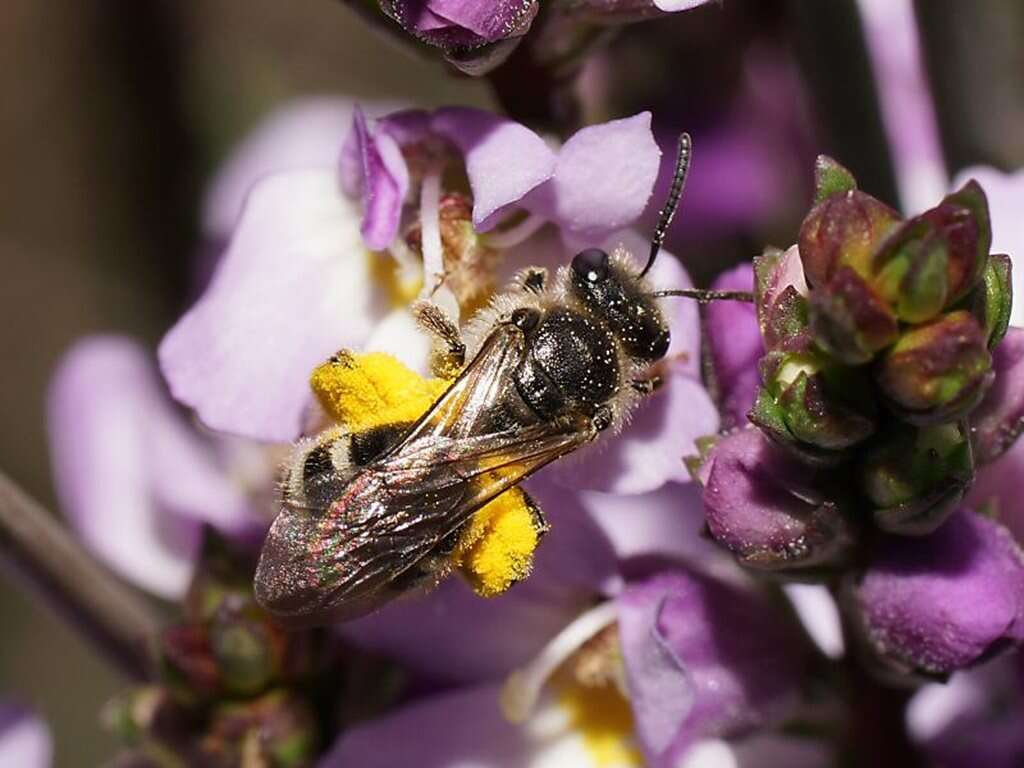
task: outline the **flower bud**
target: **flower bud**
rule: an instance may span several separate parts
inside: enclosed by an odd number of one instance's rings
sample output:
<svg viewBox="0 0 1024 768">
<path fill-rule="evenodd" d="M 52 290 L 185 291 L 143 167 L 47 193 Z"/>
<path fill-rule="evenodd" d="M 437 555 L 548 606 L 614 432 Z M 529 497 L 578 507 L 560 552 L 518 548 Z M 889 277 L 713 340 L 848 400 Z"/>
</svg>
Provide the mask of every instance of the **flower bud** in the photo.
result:
<svg viewBox="0 0 1024 768">
<path fill-rule="evenodd" d="M 812 463 L 833 463 L 822 461 L 828 453 L 843 451 L 871 436 L 875 428 L 867 398 L 859 397 L 856 407 L 848 395 L 861 394 L 856 386 L 851 386 L 853 380 L 858 379 L 865 388 L 870 384 L 855 372 L 844 370 L 839 377 L 825 366 L 819 355 L 772 352 L 763 357 L 760 365 L 764 388 L 750 418 L 771 437 L 785 446 L 794 447 L 798 456 L 809 451 L 817 459 Z"/>
<path fill-rule="evenodd" d="M 989 348 L 994 349 L 1006 334 L 1011 316 L 1013 295 L 1011 274 L 1012 268 L 1010 256 L 1003 254 L 989 256 L 981 282 L 974 290 L 970 300 L 970 310 L 986 333 Z"/>
<path fill-rule="evenodd" d="M 860 365 L 870 361 L 878 352 L 896 341 L 899 331 L 898 321 L 891 308 L 863 277 L 850 267 L 842 265 L 835 273 L 829 283 L 811 293 L 811 325 L 818 345 L 844 363 L 851 365 Z"/>
<path fill-rule="evenodd" d="M 785 344 L 787 349 L 810 348 L 810 339 L 803 340 L 808 323 L 808 313 L 805 298 L 808 292 L 798 248 L 794 246 L 784 252 L 777 249 L 768 248 L 753 260 L 755 276 L 755 301 L 759 325 L 767 348 L 773 349 Z"/>
<path fill-rule="evenodd" d="M 874 518 L 877 525 L 884 530 L 903 535 L 921 535 L 930 533 L 940 526 L 956 508 L 973 480 L 974 472 L 970 442 L 957 424 L 945 424 L 922 428 L 900 427 L 894 430 L 865 457 L 860 472 L 862 490 L 875 507 Z"/>
<path fill-rule="evenodd" d="M 815 167 L 815 187 L 814 202 L 817 204 L 834 195 L 846 193 L 856 189 L 857 185 L 853 174 L 834 159 L 825 155 L 820 155 L 816 158 Z"/>
<path fill-rule="evenodd" d="M 880 362 L 876 372 L 876 379 L 883 393 L 901 418 L 913 424 L 924 425 L 953 421 L 967 414 L 978 404 L 994 378 L 984 332 L 973 316 L 965 311 L 955 311 L 905 333 Z"/>
<path fill-rule="evenodd" d="M 945 678 L 955 671 L 978 663 L 1024 642 L 1024 555 L 1004 526 L 962 507 L 932 535 L 918 537 L 880 536 L 862 573 L 846 582 L 842 600 L 856 640 L 892 674 Z"/>
<path fill-rule="evenodd" d="M 975 460 L 980 466 L 994 461 L 1010 449 L 1024 430 L 1024 329 L 1012 327 L 992 353 L 995 381 L 980 404 L 970 415 L 971 439 Z"/>
<path fill-rule="evenodd" d="M 232 605 L 224 607 L 213 620 L 209 629 L 210 650 L 217 664 L 222 684 L 227 693 L 237 695 L 252 695 L 262 690 L 279 674 L 281 654 L 286 640 L 253 606 Z"/>
<path fill-rule="evenodd" d="M 741 565 L 760 570 L 803 573 L 840 566 L 849 561 L 856 543 L 856 526 L 835 501 L 824 496 L 819 487 L 825 487 L 818 474 L 780 452 L 755 429 L 747 428 L 723 437 L 711 451 L 704 468 L 705 483 L 704 502 L 708 530 L 717 542 L 731 551 Z"/>
<path fill-rule="evenodd" d="M 311 765 L 316 753 L 318 737 L 315 715 L 307 702 L 293 694 L 278 689 L 257 699 L 219 705 L 211 715 L 209 729 L 200 742 L 199 749 L 202 756 L 212 765 L 246 765 L 273 766 L 277 768 L 295 768 Z"/>
<path fill-rule="evenodd" d="M 816 205 L 803 221 L 798 239 L 800 255 L 808 282 L 814 288 L 828 285 L 842 265 L 850 267 L 862 276 L 870 275 L 873 256 L 877 247 L 898 225 L 899 217 L 895 211 L 876 199 L 855 188 L 839 194 L 833 194 Z"/>
</svg>

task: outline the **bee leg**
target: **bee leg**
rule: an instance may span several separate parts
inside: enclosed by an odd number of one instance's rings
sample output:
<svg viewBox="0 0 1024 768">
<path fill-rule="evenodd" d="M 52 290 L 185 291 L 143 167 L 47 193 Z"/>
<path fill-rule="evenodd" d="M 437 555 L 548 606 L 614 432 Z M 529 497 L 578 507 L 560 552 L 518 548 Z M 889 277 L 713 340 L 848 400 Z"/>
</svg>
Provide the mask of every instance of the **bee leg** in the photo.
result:
<svg viewBox="0 0 1024 768">
<path fill-rule="evenodd" d="M 631 387 L 637 392 L 643 396 L 648 396 L 659 390 L 664 385 L 664 378 L 658 373 L 654 373 L 644 377 L 631 380 Z"/>
<path fill-rule="evenodd" d="M 530 267 L 523 270 L 516 276 L 515 283 L 525 292 L 536 294 L 542 293 L 546 286 L 548 279 L 548 272 L 546 269 L 537 267 Z"/>
<path fill-rule="evenodd" d="M 436 375 L 447 378 L 460 369 L 465 364 L 466 347 L 459 328 L 440 306 L 430 301 L 420 300 L 413 304 L 412 311 L 417 323 L 435 339 L 443 345 L 443 349 L 436 349 L 432 357 L 432 367 Z"/>
</svg>

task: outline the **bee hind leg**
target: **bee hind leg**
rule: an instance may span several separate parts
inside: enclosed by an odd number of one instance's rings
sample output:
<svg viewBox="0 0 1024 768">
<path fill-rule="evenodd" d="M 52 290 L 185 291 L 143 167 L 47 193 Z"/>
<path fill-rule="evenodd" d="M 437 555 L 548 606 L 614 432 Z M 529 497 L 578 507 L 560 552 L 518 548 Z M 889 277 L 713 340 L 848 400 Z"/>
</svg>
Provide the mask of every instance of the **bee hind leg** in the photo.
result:
<svg viewBox="0 0 1024 768">
<path fill-rule="evenodd" d="M 465 364 L 466 346 L 458 326 L 441 307 L 431 301 L 421 300 L 413 304 L 412 311 L 418 325 L 430 335 L 435 343 L 435 348 L 431 356 L 431 366 L 435 375 L 444 378 L 449 378 Z"/>
</svg>

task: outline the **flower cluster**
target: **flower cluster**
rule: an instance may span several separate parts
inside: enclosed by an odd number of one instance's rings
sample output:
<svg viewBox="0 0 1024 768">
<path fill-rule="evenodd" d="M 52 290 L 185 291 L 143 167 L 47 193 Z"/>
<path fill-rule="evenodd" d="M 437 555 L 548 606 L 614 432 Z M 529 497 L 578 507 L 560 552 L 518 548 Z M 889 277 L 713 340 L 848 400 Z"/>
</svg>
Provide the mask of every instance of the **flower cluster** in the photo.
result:
<svg viewBox="0 0 1024 768">
<path fill-rule="evenodd" d="M 978 182 L 970 181 L 929 210 L 905 221 L 883 203 L 857 189 L 850 173 L 829 158 L 818 160 L 816 203 L 803 222 L 798 243 L 785 252 L 768 250 L 749 268 L 723 277 L 720 286 L 754 281 L 757 310 L 717 308 L 710 322 L 733 410 L 748 404 L 751 426 L 703 445 L 703 459 L 694 464 L 703 485 L 708 527 L 713 537 L 748 568 L 823 580 L 845 571 L 844 598 L 852 624 L 891 671 L 943 675 L 981 660 L 1005 645 L 1021 642 L 1021 551 L 1001 524 L 961 506 L 977 475 L 1009 449 L 1020 430 L 1019 348 L 1022 332 L 1008 328 L 1012 294 L 1009 256 L 989 254 L 992 239 L 987 200 Z M 758 381 L 749 375 L 756 360 Z"/>
</svg>

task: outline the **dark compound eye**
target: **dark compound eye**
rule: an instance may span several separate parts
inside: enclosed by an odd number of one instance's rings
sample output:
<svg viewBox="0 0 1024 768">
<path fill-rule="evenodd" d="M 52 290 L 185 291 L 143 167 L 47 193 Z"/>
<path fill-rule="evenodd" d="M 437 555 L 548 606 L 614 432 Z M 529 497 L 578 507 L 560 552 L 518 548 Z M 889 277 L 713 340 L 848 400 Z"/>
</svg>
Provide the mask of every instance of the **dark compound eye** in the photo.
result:
<svg viewBox="0 0 1024 768">
<path fill-rule="evenodd" d="M 572 267 L 577 276 L 591 283 L 598 283 L 606 280 L 609 273 L 609 255 L 601 249 L 590 248 L 580 252 L 573 258 Z"/>
</svg>

